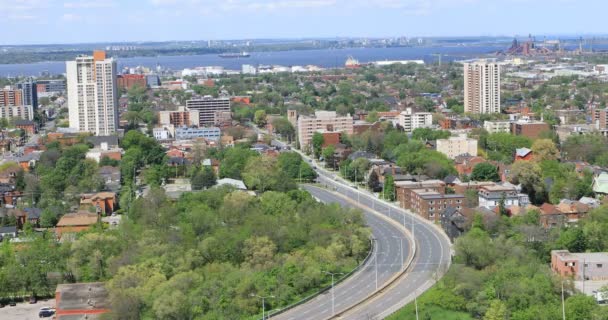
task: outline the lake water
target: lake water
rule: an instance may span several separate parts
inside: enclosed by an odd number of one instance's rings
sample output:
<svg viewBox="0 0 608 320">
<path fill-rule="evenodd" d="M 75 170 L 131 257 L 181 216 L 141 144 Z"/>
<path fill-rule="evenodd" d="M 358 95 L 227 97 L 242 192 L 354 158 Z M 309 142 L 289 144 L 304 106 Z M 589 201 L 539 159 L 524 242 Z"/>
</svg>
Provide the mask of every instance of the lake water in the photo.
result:
<svg viewBox="0 0 608 320">
<path fill-rule="evenodd" d="M 310 50 L 279 51 L 271 52 L 252 52 L 250 58 L 228 59 L 219 57 L 215 54 L 174 56 L 143 57 L 123 58 L 118 59 L 119 70 L 126 66 L 130 67 L 141 66 L 153 68 L 158 64 L 172 70 L 179 70 L 201 66 L 220 66 L 230 70 L 240 70 L 242 64 L 261 65 L 281 65 L 286 66 L 303 65 L 315 65 L 326 68 L 343 67 L 346 59 L 351 55 L 362 63 L 383 60 L 423 60 L 427 62 L 435 62 L 438 58 L 432 54 L 441 53 L 443 62 L 473 58 L 477 56 L 490 54 L 507 48 L 503 45 L 486 45 L 484 46 L 457 46 L 423 47 L 373 48 L 362 48 Z M 25 64 L 0 65 L 0 77 L 15 76 L 37 76 L 42 72 L 48 72 L 52 74 L 65 74 L 65 62 L 44 62 Z"/>
</svg>

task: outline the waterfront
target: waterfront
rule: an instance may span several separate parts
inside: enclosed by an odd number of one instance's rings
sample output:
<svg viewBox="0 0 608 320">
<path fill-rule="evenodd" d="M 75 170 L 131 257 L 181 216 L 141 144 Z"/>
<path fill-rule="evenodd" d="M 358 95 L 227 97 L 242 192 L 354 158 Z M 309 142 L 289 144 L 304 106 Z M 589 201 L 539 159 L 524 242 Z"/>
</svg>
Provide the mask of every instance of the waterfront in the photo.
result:
<svg viewBox="0 0 608 320">
<path fill-rule="evenodd" d="M 493 45 L 474 45 L 464 46 L 460 45 L 446 46 L 375 48 L 361 48 L 310 50 L 276 51 L 266 52 L 252 52 L 250 58 L 222 58 L 215 54 L 147 57 L 117 58 L 119 70 L 126 66 L 130 67 L 141 66 L 153 68 L 158 64 L 167 69 L 174 70 L 204 66 L 220 66 L 230 70 L 241 70 L 242 64 L 259 65 L 271 65 L 294 66 L 316 65 L 325 68 L 343 67 L 346 59 L 351 56 L 363 63 L 384 60 L 423 60 L 428 63 L 437 62 L 437 54 L 442 54 L 442 62 L 467 59 L 483 56 L 493 56 L 495 52 L 507 49 L 503 43 Z M 47 72 L 53 75 L 65 73 L 65 62 L 59 61 L 22 64 L 0 64 L 0 77 L 29 76 L 39 76 L 41 72 Z M 575 47 L 567 47 L 569 51 Z"/>
<path fill-rule="evenodd" d="M 174 56 L 119 58 L 118 62 L 119 70 L 126 66 L 132 67 L 141 66 L 153 68 L 158 64 L 165 68 L 173 70 L 181 70 L 185 68 L 193 68 L 199 66 L 220 66 L 232 70 L 240 70 L 242 64 L 261 65 L 281 65 L 285 66 L 302 65 L 315 65 L 326 68 L 342 67 L 348 56 L 352 56 L 362 63 L 381 60 L 411 60 L 418 59 L 432 62 L 438 60 L 433 54 L 439 53 L 443 55 L 442 61 L 450 61 L 470 58 L 481 55 L 490 54 L 505 48 L 496 44 L 495 46 L 454 46 L 430 47 L 363 48 L 306 50 L 263 52 L 252 52 L 250 58 L 238 59 L 230 59 L 222 58 L 215 54 Z M 65 63 L 59 61 L 24 64 L 8 64 L 0 65 L 0 76 L 38 76 L 42 72 L 48 72 L 52 74 L 61 74 L 65 72 Z"/>
</svg>

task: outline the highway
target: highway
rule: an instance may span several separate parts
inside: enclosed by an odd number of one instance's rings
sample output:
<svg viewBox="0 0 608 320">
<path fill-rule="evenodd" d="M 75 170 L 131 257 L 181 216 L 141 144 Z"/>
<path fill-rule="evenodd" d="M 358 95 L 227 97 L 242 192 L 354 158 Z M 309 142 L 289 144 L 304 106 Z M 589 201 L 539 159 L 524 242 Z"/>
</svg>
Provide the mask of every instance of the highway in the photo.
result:
<svg viewBox="0 0 608 320">
<path fill-rule="evenodd" d="M 363 267 L 364 272 L 356 273 L 335 288 L 335 305 L 336 315 L 327 317 L 331 304 L 329 292 L 272 318 L 277 319 L 337 319 L 360 320 L 383 319 L 414 300 L 414 298 L 430 288 L 449 268 L 451 261 L 451 242 L 439 227 L 407 210 L 378 199 L 370 193 L 351 187 L 351 183 L 342 179 L 334 173 L 322 168 L 319 164 L 311 164 L 319 176 L 317 181 L 328 189 L 304 187 L 322 201 L 338 202 L 342 205 L 363 207 L 367 222 L 378 242 L 378 268 L 386 273 L 383 277 L 378 277 L 379 281 L 392 279 L 390 274 L 396 275 L 399 271 L 391 262 L 390 256 L 394 256 L 396 252 L 394 248 L 398 243 L 395 234 L 382 229 L 381 225 L 388 227 L 385 221 L 371 214 L 369 209 L 383 215 L 404 226 L 415 239 L 416 247 L 416 254 L 406 273 L 381 292 L 369 291 L 369 277 L 364 276 L 369 273 L 369 264 Z M 353 292 L 352 288 L 364 286 L 368 291 Z M 273 139 L 273 145 L 285 147 L 285 143 Z M 295 149 L 306 161 L 313 162 L 310 158 Z M 345 286 L 346 294 L 337 295 L 342 290 L 341 286 Z M 364 300 L 355 301 L 367 293 Z M 346 197 L 349 201 L 335 195 L 334 193 Z M 407 248 L 409 257 L 409 243 L 403 246 Z M 373 282 L 375 290 L 375 278 Z"/>
<path fill-rule="evenodd" d="M 335 308 L 337 312 L 355 304 L 372 294 L 376 289 L 376 283 L 380 286 L 394 276 L 401 270 L 411 253 L 411 241 L 406 235 L 400 225 L 396 225 L 372 213 L 368 210 L 363 210 L 364 216 L 376 240 L 375 251 L 367 262 L 359 271 L 335 287 L 334 295 L 335 299 Z M 271 318 L 274 319 L 289 320 L 320 319 L 327 319 L 332 317 L 332 310 L 331 291 L 327 291 L 316 298 L 300 306 Z M 310 192 L 317 199 L 325 203 L 337 203 L 344 207 L 358 207 L 355 203 L 321 188 L 306 185 L 302 187 Z M 376 280 L 376 264 L 373 258 L 375 252 L 377 260 L 377 283 Z"/>
</svg>

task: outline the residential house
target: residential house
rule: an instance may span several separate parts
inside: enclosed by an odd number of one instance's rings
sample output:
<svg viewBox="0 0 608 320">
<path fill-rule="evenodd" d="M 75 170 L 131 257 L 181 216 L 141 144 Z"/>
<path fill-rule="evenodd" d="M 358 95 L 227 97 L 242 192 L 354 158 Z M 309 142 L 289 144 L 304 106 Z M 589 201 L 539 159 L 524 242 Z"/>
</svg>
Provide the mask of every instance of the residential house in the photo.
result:
<svg viewBox="0 0 608 320">
<path fill-rule="evenodd" d="M 65 234 L 70 233 L 76 233 L 88 230 L 93 226 L 98 223 L 99 219 L 98 214 L 86 212 L 80 212 L 76 213 L 73 213 L 62 216 L 57 224 L 55 229 L 57 236 L 61 239 Z"/>
<path fill-rule="evenodd" d="M 459 155 L 454 160 L 454 164 L 457 171 L 459 175 L 471 175 L 474 168 L 477 164 L 488 162 L 483 158 L 478 156 L 464 155 Z"/>
<path fill-rule="evenodd" d="M 18 229 L 22 228 L 26 221 L 26 213 L 22 210 L 11 208 L 0 208 L 0 222 L 3 222 L 5 224 L 15 224 Z"/>
<path fill-rule="evenodd" d="M 37 133 L 37 126 L 35 122 L 34 121 L 26 120 L 15 120 L 14 124 L 16 128 L 23 130 L 30 136 L 31 136 Z"/>
<path fill-rule="evenodd" d="M 6 239 L 17 238 L 18 235 L 17 228 L 16 226 L 3 226 L 1 227 L 0 228 L 0 241 L 4 241 Z"/>
<path fill-rule="evenodd" d="M 39 208 L 26 208 L 23 210 L 25 213 L 27 223 L 28 222 L 33 226 L 39 226 L 42 210 Z"/>
<path fill-rule="evenodd" d="M 505 207 L 510 206 L 520 206 L 520 197 L 515 187 L 498 185 L 487 185 L 479 188 L 478 193 L 479 207 L 484 207 L 491 210 L 498 206 L 503 199 Z"/>
<path fill-rule="evenodd" d="M 119 167 L 103 166 L 98 169 L 98 173 L 101 177 L 105 184 L 105 191 L 117 192 L 121 189 L 121 171 Z"/>
<path fill-rule="evenodd" d="M 515 154 L 515 161 L 529 161 L 533 159 L 533 153 L 531 149 L 525 148 L 517 148 Z"/>
<path fill-rule="evenodd" d="M 545 203 L 539 207 L 540 215 L 540 223 L 543 227 L 548 228 L 561 227 L 567 224 L 567 216 L 558 209 L 554 204 Z"/>
<path fill-rule="evenodd" d="M 440 215 L 440 219 L 441 225 L 444 231 L 450 240 L 454 243 L 454 240 L 465 232 L 466 218 L 462 212 L 462 211 L 453 206 L 449 206 L 443 210 Z"/>
<path fill-rule="evenodd" d="M 80 204 L 81 210 L 87 210 L 92 207 L 95 208 L 96 212 L 103 215 L 107 215 L 112 213 L 116 211 L 118 203 L 116 193 L 112 192 L 101 192 L 93 194 L 82 194 L 81 197 Z"/>
</svg>

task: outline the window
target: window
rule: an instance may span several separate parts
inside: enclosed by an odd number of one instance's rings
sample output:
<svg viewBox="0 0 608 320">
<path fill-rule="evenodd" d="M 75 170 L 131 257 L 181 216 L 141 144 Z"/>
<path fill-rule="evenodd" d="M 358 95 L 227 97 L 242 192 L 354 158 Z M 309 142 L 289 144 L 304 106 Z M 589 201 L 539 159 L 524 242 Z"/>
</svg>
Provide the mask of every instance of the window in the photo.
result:
<svg viewBox="0 0 608 320">
<path fill-rule="evenodd" d="M 603 264 L 597 264 L 596 267 L 598 268 L 602 268 L 603 266 Z"/>
</svg>

